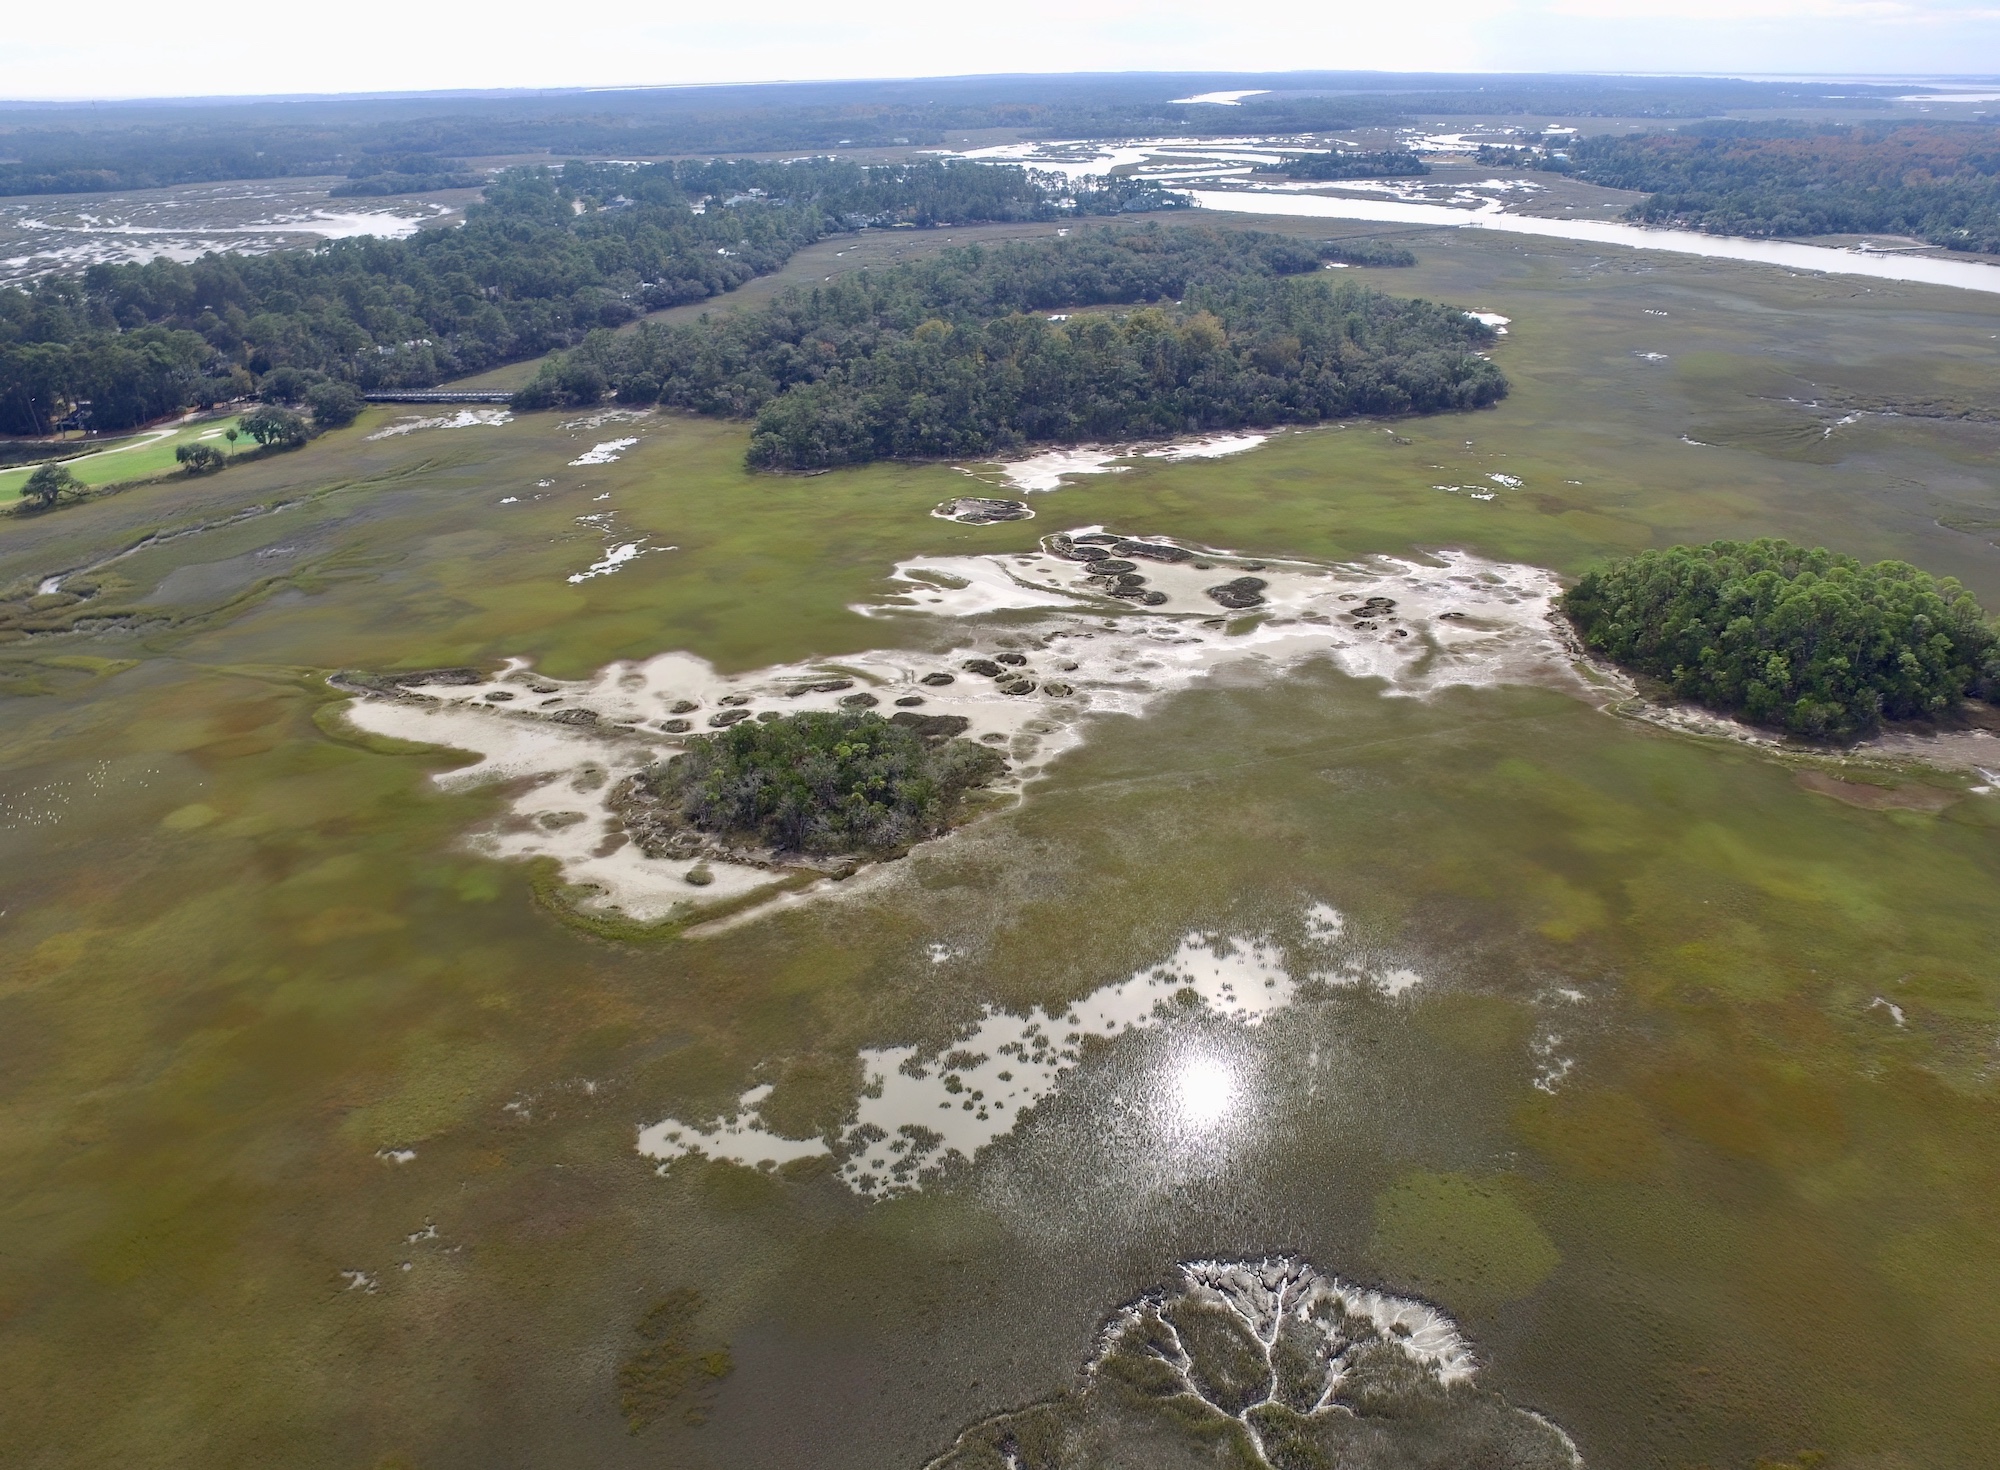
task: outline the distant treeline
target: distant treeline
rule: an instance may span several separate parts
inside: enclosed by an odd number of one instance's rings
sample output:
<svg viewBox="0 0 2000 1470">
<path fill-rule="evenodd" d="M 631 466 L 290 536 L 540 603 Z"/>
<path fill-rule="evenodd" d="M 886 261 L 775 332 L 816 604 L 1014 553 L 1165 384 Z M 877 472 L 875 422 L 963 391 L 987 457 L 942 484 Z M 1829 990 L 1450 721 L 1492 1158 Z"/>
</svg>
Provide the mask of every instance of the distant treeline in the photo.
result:
<svg viewBox="0 0 2000 1470">
<path fill-rule="evenodd" d="M 520 409 L 592 403 L 613 392 L 623 404 L 656 402 L 755 421 L 748 460 L 761 468 L 812 469 L 884 458 L 986 455 L 1036 443 L 1173 435 L 1253 424 L 1313 423 L 1352 414 L 1427 412 L 1488 406 L 1507 392 L 1502 373 L 1476 350 L 1494 340 L 1492 330 L 1452 308 L 1389 297 L 1321 273 L 1331 248 L 1261 233 L 1151 225 L 1058 239 L 950 249 L 935 258 L 789 292 L 768 307 L 670 326 L 649 322 L 630 334 L 594 333 L 578 349 L 551 359 L 515 402 Z M 1140 306 L 1127 314 L 1083 309 L 1103 306 Z"/>
<path fill-rule="evenodd" d="M 507 95 L 0 108 L 0 195 L 119 190 L 221 180 L 336 174 L 375 180 L 381 193 L 399 177 L 455 178 L 458 158 L 534 153 L 631 157 L 938 145 L 953 133 L 1002 127 L 1034 136 L 1200 135 L 1320 132 L 1446 115 L 1698 118 L 1745 107 L 1889 105 L 1897 87 L 1714 78 L 1298 73 L 1274 77 L 1216 74 L 998 77 Z M 1270 88 L 1233 107 L 1178 103 L 1182 96 L 1247 87 Z M 431 160 L 421 168 L 384 166 L 415 155 Z"/>
<path fill-rule="evenodd" d="M 1990 620 L 1961 585 L 1894 560 L 1865 565 L 1850 556 L 1768 539 L 1649 550 L 1582 579 L 1564 598 L 1564 608 L 1588 645 L 1627 667 L 1664 681 L 1676 696 L 1808 738 L 1847 738 L 1870 731 L 1883 719 L 1930 718 L 1950 713 L 1968 693 L 1991 694 L 2000 674 L 2000 641 Z"/>
<path fill-rule="evenodd" d="M 216 254 L 187 264 L 103 265 L 0 292 L 0 432 L 45 434 L 84 400 L 94 429 L 120 429 L 180 410 L 267 390 L 290 399 L 322 379 L 373 389 L 416 387 L 576 343 L 594 329 L 621 326 L 649 310 L 707 299 L 781 266 L 797 248 L 828 233 L 869 223 L 959 223 L 1109 212 L 1173 203 L 1153 185 L 1113 181 L 1100 190 L 1072 193 L 1012 167 L 930 161 L 875 167 L 808 159 L 792 163 L 683 162 L 637 167 L 573 164 L 558 172 L 518 169 L 496 177 L 461 228 L 422 231 L 407 240 L 360 238 L 262 255 Z"/>
<path fill-rule="evenodd" d="M 366 157 L 349 168 L 347 181 L 328 190 L 331 197 L 382 196 L 478 187 L 485 181 L 483 176 L 470 170 L 463 161 L 431 154 L 403 153 Z"/>
<path fill-rule="evenodd" d="M 1343 265 L 1370 267 L 1410 267 L 1417 264 L 1417 256 L 1406 247 L 1383 241 L 1370 239 L 1346 239 L 1326 242 L 1320 249 L 1325 260 Z"/>
<path fill-rule="evenodd" d="M 1505 161 L 1527 162 L 1610 187 L 1645 191 L 1651 196 L 1631 211 L 1631 217 L 1651 223 L 1748 236 L 1805 236 L 1854 233 L 1889 233 L 1913 236 L 1955 250 L 2000 253 L 2000 130 L 1985 124 L 1910 123 L 1861 125 L 1713 122 L 1664 133 L 1585 138 L 1566 146 L 1566 158 L 1545 150 Z"/>
<path fill-rule="evenodd" d="M 1282 163 L 1264 171 L 1284 174 L 1294 179 L 1315 180 L 1355 180 L 1421 176 L 1431 173 L 1429 164 L 1413 151 L 1397 149 L 1380 151 L 1333 151 L 1285 157 Z"/>
</svg>

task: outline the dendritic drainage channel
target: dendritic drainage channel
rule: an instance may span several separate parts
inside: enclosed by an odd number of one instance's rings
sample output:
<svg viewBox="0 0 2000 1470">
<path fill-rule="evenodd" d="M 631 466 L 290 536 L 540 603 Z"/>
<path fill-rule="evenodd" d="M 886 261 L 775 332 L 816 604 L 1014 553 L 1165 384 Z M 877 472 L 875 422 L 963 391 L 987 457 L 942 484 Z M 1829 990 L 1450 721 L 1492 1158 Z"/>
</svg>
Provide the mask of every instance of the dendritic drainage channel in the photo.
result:
<svg viewBox="0 0 2000 1470">
<path fill-rule="evenodd" d="M 499 859 L 553 858 L 589 907 L 645 924 L 683 916 L 799 878 L 801 871 L 770 855 L 702 865 L 646 856 L 625 834 L 613 795 L 629 776 L 680 751 L 691 736 L 801 710 L 870 709 L 891 717 L 964 719 L 963 736 L 995 746 L 1011 762 L 1007 785 L 1023 786 L 1106 715 L 1136 716 L 1228 665 L 1279 676 L 1307 659 L 1327 659 L 1349 676 L 1381 680 L 1384 694 L 1419 697 L 1451 686 L 1542 684 L 1600 698 L 1578 673 L 1573 651 L 1552 616 L 1561 585 L 1548 570 L 1445 551 L 1428 560 L 1385 558 L 1341 564 L 1259 559 L 1159 538 L 1135 538 L 1087 527 L 1045 538 L 1040 550 L 1017 554 L 919 557 L 895 565 L 882 595 L 853 609 L 918 644 L 727 675 L 685 651 L 612 664 L 585 681 L 550 680 L 519 659 L 495 671 L 447 670 L 376 681 L 346 709 L 350 722 L 374 734 L 474 752 L 480 761 L 436 778 L 448 789 L 501 780 L 519 784 L 504 818 L 470 836 L 474 849 Z"/>
<path fill-rule="evenodd" d="M 1296 1467 L 1508 1467 L 1512 1470 L 1580 1470 L 1584 1460 L 1568 1434 L 1546 1419 L 1478 1386 L 1476 1357 L 1455 1323 L 1435 1306 L 1355 1286 L 1292 1256 L 1257 1260 L 1197 1260 L 1181 1265 L 1171 1286 L 1148 1293 L 1111 1314 L 1076 1389 L 1052 1400 L 993 1416 L 967 1430 L 924 1470 L 1063 1470 L 1101 1463 L 1105 1446 L 1180 1437 L 1190 1451 L 1228 1439 L 1237 1463 L 1286 1470 Z"/>
<path fill-rule="evenodd" d="M 1166 959 L 1050 1012 L 1038 1006 L 1021 1015 L 989 1007 L 953 1041 L 934 1050 L 905 1045 L 860 1051 L 861 1085 L 850 1120 L 819 1137 L 787 1138 L 766 1127 L 759 1110 L 774 1089 L 766 1083 L 745 1092 L 729 1115 L 706 1127 L 670 1118 L 639 1128 L 637 1149 L 663 1166 L 691 1155 L 765 1169 L 808 1158 L 831 1158 L 846 1185 L 865 1197 L 884 1198 L 919 1190 L 942 1166 L 973 1162 L 983 1150 L 1010 1133 L 1084 1061 L 1086 1039 L 1109 1041 L 1127 1033 L 1179 1026 L 1193 1031 L 1218 1022 L 1252 1030 L 1314 988 L 1371 986 L 1398 997 L 1422 981 L 1414 970 L 1365 970 L 1342 948 L 1345 920 L 1331 905 L 1315 901 L 1303 913 L 1303 943 L 1288 960 L 1280 943 L 1266 935 L 1189 934 Z M 1171 1048 L 1146 1066 L 1131 1099 L 1173 1144 L 1225 1131 L 1255 1102 L 1226 1049 Z"/>
</svg>

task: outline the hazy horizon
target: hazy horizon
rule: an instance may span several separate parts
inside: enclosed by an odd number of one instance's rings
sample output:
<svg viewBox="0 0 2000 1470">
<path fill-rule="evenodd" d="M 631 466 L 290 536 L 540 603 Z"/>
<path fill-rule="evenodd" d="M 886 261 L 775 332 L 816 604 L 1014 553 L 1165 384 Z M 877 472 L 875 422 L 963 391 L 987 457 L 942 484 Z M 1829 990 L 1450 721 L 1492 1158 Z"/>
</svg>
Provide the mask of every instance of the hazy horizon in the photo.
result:
<svg viewBox="0 0 2000 1470">
<path fill-rule="evenodd" d="M 979 82 L 1014 79 L 1167 78 L 1204 81 L 1271 81 L 1306 75 L 1397 78 L 1530 77 L 1615 78 L 1920 86 L 1953 89 L 2000 86 L 2000 72 L 1886 70 L 1882 71 L 1762 72 L 1743 70 L 1570 69 L 1466 68 L 1448 70 L 1369 68 L 1334 71 L 1154 68 L 1041 71 L 1032 70 L 835 76 L 782 76 L 721 80 L 649 82 L 553 82 L 537 85 L 514 85 L 271 91 L 217 91 L 29 96 L 0 94 L 0 109 L 159 103 L 190 104 L 466 100 L 667 92 L 723 91 L 801 86 Z M 1298 87 L 1300 91 L 1337 91 L 1342 89 L 1315 85 Z"/>
<path fill-rule="evenodd" d="M 839 17 L 797 0 L 780 0 L 749 18 L 674 15 L 655 21 L 586 14 L 552 35 L 544 17 L 504 3 L 487 9 L 475 27 L 462 15 L 357 0 L 338 29 L 279 20 L 251 30 L 161 32 L 153 13 L 130 0 L 104 0 L 87 31 L 56 11 L 21 14 L 0 60 L 0 99 L 15 102 L 415 94 L 480 90 L 576 90 L 1122 72 L 1257 75 L 1284 70 L 1962 79 L 2000 71 L 2000 8 L 1973 0 L 1435 0 L 1418 23 L 1373 7 L 1289 4 L 1259 13 L 1257 25 L 1185 0 L 1156 5 L 1110 0 L 1079 6 L 1030 0 L 1003 13 L 966 13 L 946 22 L 906 0 Z"/>
</svg>

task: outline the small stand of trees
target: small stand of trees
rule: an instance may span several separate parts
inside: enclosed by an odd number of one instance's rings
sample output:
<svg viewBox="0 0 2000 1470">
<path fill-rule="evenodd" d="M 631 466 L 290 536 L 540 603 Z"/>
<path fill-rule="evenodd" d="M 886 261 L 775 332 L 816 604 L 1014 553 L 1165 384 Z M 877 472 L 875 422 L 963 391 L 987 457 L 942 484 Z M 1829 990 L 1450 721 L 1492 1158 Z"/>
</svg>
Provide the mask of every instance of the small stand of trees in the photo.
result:
<svg viewBox="0 0 2000 1470">
<path fill-rule="evenodd" d="M 195 476 L 212 473 L 223 468 L 227 457 L 219 450 L 209 445 L 198 443 L 179 445 L 175 452 L 176 461 L 183 466 L 186 473 Z"/>
<path fill-rule="evenodd" d="M 741 723 L 720 734 L 692 739 L 685 753 L 642 774 L 641 782 L 681 820 L 700 831 L 745 844 L 821 856 L 857 853 L 883 855 L 945 832 L 961 815 L 967 796 L 1005 772 L 1005 760 L 990 748 L 965 739 L 930 737 L 871 713 L 806 712 L 765 723 Z"/>
<path fill-rule="evenodd" d="M 1294 179 L 1328 181 L 1376 179 L 1424 176 L 1431 172 L 1430 165 L 1412 150 L 1397 149 L 1378 151 L 1333 151 L 1285 157 L 1281 164 L 1261 171 L 1284 174 Z"/>
<path fill-rule="evenodd" d="M 289 449 L 303 446 L 312 436 L 313 428 L 306 418 L 288 409 L 274 405 L 265 405 L 240 419 L 240 429 L 264 449 Z"/>
<path fill-rule="evenodd" d="M 1848 555 L 1767 539 L 1650 550 L 1582 578 L 1564 599 L 1563 608 L 1587 645 L 1630 669 L 1663 681 L 1676 696 L 1809 739 L 1844 739 L 1868 732 L 1884 719 L 1932 718 L 1948 713 L 1969 693 L 1990 693 L 2000 679 L 2000 638 L 1984 612 L 1960 584 L 1894 560 L 1865 565 Z"/>
<path fill-rule="evenodd" d="M 1417 256 L 1406 247 L 1380 240 L 1362 239 L 1330 241 L 1322 249 L 1322 254 L 1329 261 L 1352 266 L 1367 267 L 1411 267 L 1417 264 Z"/>
<path fill-rule="evenodd" d="M 44 463 L 32 472 L 23 486 L 22 501 L 34 509 L 47 509 L 53 507 L 62 495 L 80 493 L 83 488 L 82 482 L 64 465 L 57 463 Z"/>
</svg>

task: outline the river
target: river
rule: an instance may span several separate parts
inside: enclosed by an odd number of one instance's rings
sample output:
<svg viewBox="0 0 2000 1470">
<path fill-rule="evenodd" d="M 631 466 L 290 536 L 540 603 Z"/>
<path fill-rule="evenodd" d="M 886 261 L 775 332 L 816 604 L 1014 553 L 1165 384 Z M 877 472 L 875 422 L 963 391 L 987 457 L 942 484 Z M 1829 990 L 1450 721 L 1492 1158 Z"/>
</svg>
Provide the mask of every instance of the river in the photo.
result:
<svg viewBox="0 0 2000 1470">
<path fill-rule="evenodd" d="M 1583 219 L 1569 220 L 1506 213 L 1496 206 L 1472 210 L 1429 204 L 1311 194 L 1210 190 L 1189 191 L 1200 208 L 1219 212 L 1358 220 L 1410 225 L 1474 228 L 1773 265 L 1795 270 L 1947 286 L 2000 294 L 2000 269 L 1981 263 L 1885 252 L 1877 253 Z"/>
</svg>

